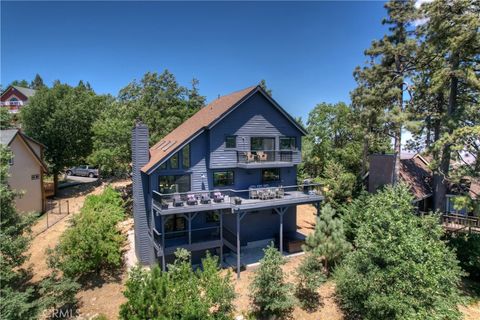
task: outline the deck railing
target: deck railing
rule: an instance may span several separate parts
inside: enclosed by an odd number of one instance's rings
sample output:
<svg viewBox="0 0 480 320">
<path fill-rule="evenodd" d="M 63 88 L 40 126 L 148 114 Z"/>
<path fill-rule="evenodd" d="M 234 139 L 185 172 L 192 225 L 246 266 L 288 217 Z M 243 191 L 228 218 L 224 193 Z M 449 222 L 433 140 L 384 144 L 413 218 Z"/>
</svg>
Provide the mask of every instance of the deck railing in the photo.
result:
<svg viewBox="0 0 480 320">
<path fill-rule="evenodd" d="M 456 214 L 443 214 L 441 217 L 441 221 L 444 226 L 457 230 L 464 229 L 470 229 L 474 228 L 479 230 L 480 232 L 480 220 L 478 217 L 474 217 Z"/>
<path fill-rule="evenodd" d="M 286 199 L 305 198 L 311 196 L 316 196 L 321 195 L 321 184 L 311 183 L 306 184 L 287 186 L 273 186 L 265 185 L 251 186 L 250 188 L 241 190 L 227 189 L 222 189 L 188 192 L 163 194 L 153 190 L 153 202 L 156 207 L 162 210 L 166 210 L 174 208 L 199 206 L 206 205 L 212 206 L 219 205 L 234 205 L 249 204 Z"/>
<path fill-rule="evenodd" d="M 24 105 L 23 101 L 2 101 L 1 103 L 0 101 L 0 105 L 3 106 L 22 106 Z"/>
<path fill-rule="evenodd" d="M 255 151 L 237 151 L 237 162 L 246 164 L 251 163 L 278 162 L 292 162 L 295 156 L 299 151 L 297 150 L 269 150 Z"/>
</svg>

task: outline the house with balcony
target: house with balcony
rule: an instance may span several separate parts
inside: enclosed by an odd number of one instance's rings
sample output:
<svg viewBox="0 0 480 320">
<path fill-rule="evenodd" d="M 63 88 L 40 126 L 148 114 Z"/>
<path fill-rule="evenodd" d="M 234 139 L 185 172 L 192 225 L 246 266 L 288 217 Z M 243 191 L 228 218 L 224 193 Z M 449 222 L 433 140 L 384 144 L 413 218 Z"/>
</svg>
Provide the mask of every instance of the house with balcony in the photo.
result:
<svg viewBox="0 0 480 320">
<path fill-rule="evenodd" d="M 184 248 L 192 252 L 192 263 L 197 263 L 207 250 L 219 256 L 223 264 L 234 264 L 239 272 L 249 251 L 264 247 L 273 241 L 282 252 L 299 250 L 302 237 L 296 230 L 296 206 L 303 204 L 313 204 L 318 208 L 323 199 L 316 185 L 307 183 L 297 185 L 297 166 L 301 161 L 301 137 L 306 134 L 305 129 L 259 86 L 253 86 L 218 98 L 203 108 L 149 149 L 148 127 L 139 121 L 132 130 L 132 151 L 135 239 L 136 255 L 142 264 L 160 263 L 163 269 L 173 260 L 173 253 L 178 248 Z"/>
<path fill-rule="evenodd" d="M 5 90 L 3 91 L 0 97 L 0 107 L 7 108 L 9 112 L 14 114 L 18 113 L 23 106 L 28 104 L 29 99 L 35 94 L 36 90 L 28 88 L 17 86 L 10 86 Z"/>
</svg>

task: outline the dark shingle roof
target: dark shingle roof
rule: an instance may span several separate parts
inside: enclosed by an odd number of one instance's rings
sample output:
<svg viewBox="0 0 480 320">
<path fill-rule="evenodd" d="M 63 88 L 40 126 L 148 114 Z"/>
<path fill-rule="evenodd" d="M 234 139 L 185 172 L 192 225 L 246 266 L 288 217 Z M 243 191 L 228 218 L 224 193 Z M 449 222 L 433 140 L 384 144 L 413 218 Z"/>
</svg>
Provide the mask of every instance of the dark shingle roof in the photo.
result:
<svg viewBox="0 0 480 320">
<path fill-rule="evenodd" d="M 17 86 L 13 86 L 15 89 L 19 91 L 27 97 L 29 98 L 36 94 L 36 90 L 28 88 Z"/>
</svg>

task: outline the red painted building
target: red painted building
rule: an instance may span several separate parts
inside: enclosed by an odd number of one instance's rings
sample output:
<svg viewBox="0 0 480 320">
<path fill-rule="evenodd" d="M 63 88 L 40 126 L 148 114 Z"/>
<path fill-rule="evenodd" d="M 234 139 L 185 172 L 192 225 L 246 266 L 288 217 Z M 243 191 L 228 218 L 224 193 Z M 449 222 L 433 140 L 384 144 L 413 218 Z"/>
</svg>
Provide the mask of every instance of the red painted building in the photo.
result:
<svg viewBox="0 0 480 320">
<path fill-rule="evenodd" d="M 28 100 L 37 92 L 33 89 L 23 87 L 15 86 L 10 86 L 0 95 L 0 106 L 3 108 L 8 108 L 10 113 L 18 113 L 23 105 L 28 104 Z"/>
</svg>

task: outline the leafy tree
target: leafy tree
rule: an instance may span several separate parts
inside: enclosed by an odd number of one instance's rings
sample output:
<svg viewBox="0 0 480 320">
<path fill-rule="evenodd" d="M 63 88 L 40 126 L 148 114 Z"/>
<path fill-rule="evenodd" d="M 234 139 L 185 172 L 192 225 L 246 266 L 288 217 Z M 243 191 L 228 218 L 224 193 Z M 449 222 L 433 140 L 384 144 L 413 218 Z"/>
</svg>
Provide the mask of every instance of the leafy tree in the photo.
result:
<svg viewBox="0 0 480 320">
<path fill-rule="evenodd" d="M 0 129 L 3 130 L 12 128 L 12 124 L 13 118 L 11 114 L 9 113 L 7 108 L 2 107 L 1 109 L 0 107 Z"/>
<path fill-rule="evenodd" d="M 472 233 L 458 233 L 449 237 L 448 240 L 449 246 L 455 249 L 461 268 L 466 271 L 471 279 L 480 279 L 480 235 Z"/>
<path fill-rule="evenodd" d="M 233 286 L 229 283 L 230 275 L 221 276 L 218 269 L 218 259 L 207 256 L 203 261 L 203 271 L 199 270 L 195 273 L 192 269 L 190 262 L 190 254 L 185 250 L 179 249 L 175 254 L 176 258 L 175 262 L 169 266 L 169 272 L 162 272 L 157 265 L 149 272 L 138 267 L 131 270 L 124 294 L 128 301 L 120 307 L 120 315 L 121 319 L 229 319 L 234 295 Z"/>
<path fill-rule="evenodd" d="M 32 220 L 24 218 L 17 213 L 14 206 L 14 200 L 17 194 L 11 190 L 7 183 L 9 166 L 9 161 L 11 158 L 11 153 L 5 145 L 0 145 L 0 206 L 1 210 L 0 231 L 0 297 L 0 314 L 2 319 L 16 319 L 29 318 L 34 316 L 35 312 L 30 303 L 34 293 L 32 288 L 25 285 L 25 271 L 21 269 L 22 264 L 26 261 L 27 257 L 25 253 L 29 245 L 29 240 L 28 233 Z"/>
<path fill-rule="evenodd" d="M 342 203 L 351 201 L 351 200 L 356 188 L 357 177 L 352 173 L 346 170 L 341 163 L 329 161 L 326 166 L 321 176 L 320 180 L 324 188 L 323 193 L 326 199 L 326 201 L 334 207 L 338 207 Z"/>
<path fill-rule="evenodd" d="M 29 88 L 30 86 L 27 80 L 23 79 L 24 80 L 15 80 L 11 82 L 9 86 L 18 86 L 22 87 Z"/>
<path fill-rule="evenodd" d="M 37 90 L 41 89 L 41 88 L 45 87 L 43 80 L 39 74 L 37 73 L 34 79 L 30 84 L 30 88 Z"/>
<path fill-rule="evenodd" d="M 394 188 L 389 187 L 375 195 L 371 195 L 364 222 L 358 228 L 355 244 L 356 250 L 352 251 L 335 271 L 337 290 L 342 305 L 350 314 L 360 316 L 364 319 L 461 319 L 457 306 L 460 300 L 458 287 L 462 273 L 454 254 L 441 239 L 443 231 L 434 215 L 423 218 L 413 215 L 412 198 L 406 186 L 400 184 Z M 376 209 L 372 210 L 375 203 Z"/>
<path fill-rule="evenodd" d="M 94 135 L 93 152 L 89 159 L 94 164 L 98 165 L 105 174 L 118 175 L 126 173 L 131 161 L 130 149 L 131 129 L 136 118 L 140 118 L 149 126 L 150 143 L 154 144 L 196 112 L 205 104 L 205 98 L 199 94 L 198 87 L 199 81 L 193 78 L 191 88 L 179 85 L 173 74 L 166 70 L 160 74 L 147 72 L 139 82 L 133 81 L 120 91 L 117 100 L 109 104 L 99 116 L 92 129 Z"/>
<path fill-rule="evenodd" d="M 61 277 L 54 272 L 37 285 L 29 284 L 31 273 L 22 267 L 28 258 L 25 253 L 30 243 L 29 228 L 33 221 L 33 216 L 19 216 L 14 207 L 14 199 L 17 194 L 9 188 L 7 182 L 8 164 L 11 154 L 5 146 L 0 145 L 0 204 L 2 216 L 0 223 L 0 251 L 1 255 L 0 262 L 0 319 L 36 319 L 40 311 L 55 307 L 60 307 L 67 303 L 75 302 L 75 293 L 79 286 L 72 281 Z"/>
<path fill-rule="evenodd" d="M 291 285 L 285 282 L 285 277 L 281 267 L 284 263 L 284 259 L 279 251 L 272 244 L 264 250 L 265 255 L 260 261 L 260 266 L 256 272 L 250 288 L 250 295 L 252 302 L 254 311 L 261 317 L 286 317 L 290 315 L 294 307 L 294 302 L 292 294 Z"/>
<path fill-rule="evenodd" d="M 351 246 L 346 239 L 344 233 L 342 220 L 339 218 L 334 218 L 335 214 L 335 210 L 327 203 L 322 209 L 320 215 L 317 219 L 314 232 L 307 237 L 304 247 L 305 250 L 311 252 L 316 256 L 322 258 L 325 270 L 328 274 L 333 267 L 339 263 L 345 254 L 351 250 Z"/>
<path fill-rule="evenodd" d="M 319 300 L 320 296 L 317 291 L 321 284 L 325 282 L 326 279 L 322 262 L 321 261 L 321 257 L 319 257 L 314 253 L 308 253 L 301 262 L 297 270 L 297 280 L 295 288 L 295 295 L 299 301 L 303 309 L 314 311 L 319 305 Z"/>
<path fill-rule="evenodd" d="M 55 249 L 51 252 L 49 261 L 51 266 L 59 269 L 67 276 L 73 278 L 78 278 L 86 274 L 93 272 L 108 271 L 120 267 L 122 263 L 122 250 L 125 238 L 117 228 L 117 223 L 123 219 L 124 215 L 123 201 L 119 193 L 109 187 L 100 195 L 91 195 L 87 197 L 79 215 L 73 217 L 72 227 L 66 230 Z"/>
<path fill-rule="evenodd" d="M 97 96 L 94 92 L 83 87 L 73 87 L 58 82 L 51 88 L 41 88 L 30 100 L 29 105 L 21 109 L 21 121 L 26 134 L 46 145 L 45 158 L 49 165 L 57 186 L 57 175 L 66 167 L 79 164 L 85 160 L 92 150 L 92 124 L 104 108 L 107 98 L 102 96 Z"/>
</svg>

